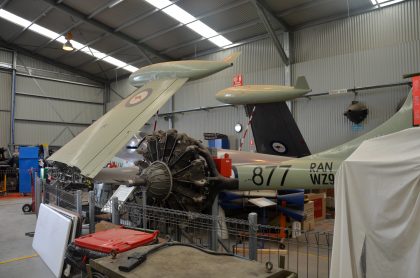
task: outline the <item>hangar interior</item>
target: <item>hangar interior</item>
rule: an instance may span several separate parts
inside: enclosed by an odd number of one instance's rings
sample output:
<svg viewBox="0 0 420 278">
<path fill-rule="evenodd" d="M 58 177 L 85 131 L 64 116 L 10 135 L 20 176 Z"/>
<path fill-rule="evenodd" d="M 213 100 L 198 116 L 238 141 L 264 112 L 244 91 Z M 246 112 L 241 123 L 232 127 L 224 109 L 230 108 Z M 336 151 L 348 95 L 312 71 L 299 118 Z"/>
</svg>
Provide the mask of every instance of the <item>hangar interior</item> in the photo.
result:
<svg viewBox="0 0 420 278">
<path fill-rule="evenodd" d="M 280 100 L 285 102 L 310 154 L 316 154 L 365 135 L 387 121 L 402 107 L 415 82 L 402 76 L 420 72 L 420 0 L 219 0 L 211 1 L 177 0 L 33 0 L 1 0 L 0 6 L 0 136 L 2 185 L 0 203 L 1 234 L 0 277 L 113 277 L 117 270 L 104 273 L 100 265 L 107 265 L 109 256 L 91 258 L 91 266 L 79 268 L 68 261 L 69 250 L 81 251 L 72 242 L 76 236 L 117 227 L 97 227 L 102 219 L 120 225 L 159 231 L 162 235 L 172 230 L 151 224 L 166 216 L 176 232 L 173 241 L 183 241 L 219 252 L 243 256 L 260 264 L 247 261 L 232 267 L 246 272 L 247 268 L 267 271 L 267 261 L 279 272 L 290 272 L 288 277 L 358 277 L 360 269 L 353 273 L 331 267 L 334 223 L 334 175 L 324 188 L 293 185 L 288 189 L 301 191 L 283 193 L 279 184 L 269 188 L 270 178 L 276 179 L 277 168 L 253 168 L 253 175 L 243 174 L 243 168 L 236 168 L 233 154 L 227 178 L 239 180 L 239 190 L 248 192 L 231 198 L 240 199 L 243 210 L 230 210 L 230 194 L 206 192 L 212 202 L 197 211 L 200 224 L 188 222 L 188 205 L 164 207 L 166 196 L 158 209 L 149 203 L 150 197 L 143 186 L 153 184 L 150 179 L 138 186 L 136 198 L 131 190 L 122 202 L 113 202 L 118 186 L 97 181 L 75 163 L 65 169 L 48 163 L 49 152 L 61 151 L 81 157 L 87 148 L 77 148 L 87 142 L 93 146 L 95 137 L 71 141 L 93 124 L 98 123 L 139 92 L 130 79 L 141 69 L 162 63 L 193 60 L 220 61 L 240 51 L 240 56 L 222 71 L 197 80 L 189 80 L 156 109 L 136 130 L 123 130 L 133 135 L 141 129 L 140 137 L 158 130 L 176 130 L 200 141 L 195 148 L 210 144 L 204 133 L 225 135 L 229 143 L 227 149 L 244 151 L 248 154 L 262 152 L 252 125 L 252 107 L 220 102 L 215 94 L 235 83 L 233 77 L 240 78 L 239 87 L 258 84 L 293 86 L 299 77 L 305 77 L 311 91 L 302 96 Z M 64 209 L 67 218 L 82 219 L 81 232 L 68 241 L 73 249 L 56 250 L 35 233 L 36 244 L 23 233 L 38 231 L 42 209 L 44 215 Z M 129 158 L 103 160 L 97 167 L 113 167 L 125 160 L 133 160 L 131 141 L 126 139 L 124 148 Z M 360 121 L 355 122 L 344 115 L 356 101 L 367 113 Z M 337 174 L 336 161 L 331 158 L 309 167 L 327 172 Z M 313 226 L 306 223 L 308 202 L 322 209 Z M 250 180 L 261 174 L 261 184 L 266 183 L 267 188 L 242 186 L 239 172 Z M 57 269 L 52 268 L 47 253 L 63 257 Z M 169 136 L 166 132 L 162 158 L 148 160 L 150 166 L 164 160 Z M 55 180 L 66 179 L 59 187 L 38 171 L 45 168 Z M 191 199 L 203 197 L 195 189 L 178 193 Z M 21 212 L 21 206 L 29 203 L 38 219 Z M 136 164 L 144 175 L 174 170 L 142 168 Z M 252 198 L 274 203 L 275 210 L 251 201 Z M 142 271 L 166 275 L 151 263 Z M 23 167 L 31 158 L 35 160 L 35 172 Z M 420 268 L 411 268 L 406 277 L 418 277 Z M 217 167 L 222 167 L 230 157 L 218 157 Z M 297 209 L 293 200 L 287 202 L 298 195 L 303 205 Z M 102 151 L 116 157 L 114 141 L 111 149 Z M 256 192 L 274 188 L 274 196 Z M 198 240 L 190 230 L 203 229 Z M 293 220 L 294 210 L 300 211 L 301 220 Z M 159 79 L 158 67 L 152 74 L 151 80 Z M 108 194 L 105 201 L 99 195 L 99 188 Z M 211 162 L 205 161 L 206 173 L 211 172 Z M 111 134 L 106 140 L 119 140 L 118 134 Z M 37 158 L 30 156 L 31 147 L 36 147 Z M 255 211 L 259 214 L 257 224 L 250 214 Z M 272 130 L 272 134 L 288 134 L 280 129 Z M 217 274 L 213 267 L 213 277 L 239 274 Z M 260 225 L 254 237 L 251 231 L 255 225 Z M 196 164 L 177 169 L 177 174 Z M 91 201 L 104 204 L 91 208 Z M 166 182 L 176 185 L 173 176 Z M 186 210 L 175 214 L 174 207 Z M 202 153 L 195 153 L 195 157 L 206 158 Z M 270 159 L 260 156 L 251 161 Z M 63 48 L 68 44 L 72 45 L 69 52 Z M 26 191 L 19 190 L 24 180 Z M 180 154 L 174 164 L 185 158 Z M 241 130 L 235 131 L 236 124 L 241 124 Z M 132 176 L 119 184 L 131 182 Z M 91 162 L 102 154 L 92 155 Z M 63 147 L 70 142 L 72 149 Z M 287 172 L 283 173 L 282 187 Z M 28 153 L 19 152 L 26 147 Z M 116 257 L 123 259 L 123 252 Z"/>
</svg>

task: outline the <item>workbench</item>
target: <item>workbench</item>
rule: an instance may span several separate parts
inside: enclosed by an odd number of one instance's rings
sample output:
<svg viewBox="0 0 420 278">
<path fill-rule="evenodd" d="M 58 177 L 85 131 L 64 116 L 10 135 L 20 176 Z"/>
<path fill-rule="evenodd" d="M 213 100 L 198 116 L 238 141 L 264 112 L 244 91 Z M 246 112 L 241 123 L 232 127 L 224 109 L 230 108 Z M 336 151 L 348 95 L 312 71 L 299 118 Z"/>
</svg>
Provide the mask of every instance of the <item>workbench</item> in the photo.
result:
<svg viewBox="0 0 420 278">
<path fill-rule="evenodd" d="M 234 256 L 222 256 L 211 255 L 187 246 L 173 246 L 161 249 L 154 253 L 148 255 L 146 261 L 129 272 L 123 272 L 118 269 L 119 266 L 125 263 L 130 255 L 137 252 L 144 253 L 155 245 L 150 245 L 136 248 L 126 252 L 119 254 L 114 258 L 109 256 L 90 261 L 90 268 L 106 275 L 110 278 L 132 278 L 137 277 L 160 278 L 169 277 L 173 278 L 196 277 L 205 278 L 218 277 L 244 278 L 251 277 L 289 277 L 290 272 L 274 268 L 271 273 L 268 273 L 264 264 L 257 262 Z M 291 277 L 298 277 L 292 275 Z"/>
</svg>

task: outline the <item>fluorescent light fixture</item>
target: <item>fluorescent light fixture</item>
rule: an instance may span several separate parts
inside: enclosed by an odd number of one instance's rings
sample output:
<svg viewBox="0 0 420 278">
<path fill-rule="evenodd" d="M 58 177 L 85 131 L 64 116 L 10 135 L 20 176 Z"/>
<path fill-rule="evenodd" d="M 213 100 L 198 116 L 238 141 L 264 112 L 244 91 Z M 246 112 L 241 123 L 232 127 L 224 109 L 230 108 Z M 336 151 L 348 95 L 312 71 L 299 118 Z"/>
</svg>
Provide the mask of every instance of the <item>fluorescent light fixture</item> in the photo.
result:
<svg viewBox="0 0 420 278">
<path fill-rule="evenodd" d="M 108 6 L 108 8 L 112 8 L 116 6 L 125 0 L 117 0 L 113 2 Z"/>
<path fill-rule="evenodd" d="M 37 24 L 31 24 L 31 22 L 23 18 L 13 14 L 3 9 L 0 9 L 0 17 L 8 21 L 30 30 L 40 35 L 56 41 L 63 44 L 63 49 L 69 51 L 76 49 L 86 54 L 102 60 L 111 64 L 119 68 L 123 68 L 131 73 L 139 69 L 122 61 L 113 57 L 107 55 L 107 54 L 73 40 L 68 40 L 63 36 L 53 31 L 41 26 Z M 118 2 L 122 2 L 122 0 Z"/>
<path fill-rule="evenodd" d="M 176 5 L 172 5 L 162 9 L 162 13 L 163 12 L 182 23 L 185 24 L 192 22 L 196 20 L 196 18 L 189 13 L 184 10 L 178 6 Z"/>
<path fill-rule="evenodd" d="M 167 0 L 145 0 L 145 1 L 159 9 L 162 9 L 168 6 L 174 4 L 171 1 Z"/>
<path fill-rule="evenodd" d="M 384 2 L 385 1 L 378 0 L 380 7 L 384 7 L 389 5 L 396 4 L 396 3 L 404 1 L 405 0 L 396 0 Z"/>
<path fill-rule="evenodd" d="M 207 25 L 177 5 L 168 0 L 144 0 L 147 2 L 157 8 L 163 10 L 161 11 L 170 16 L 179 22 L 186 25 L 189 28 L 200 35 L 219 47 L 223 47 L 233 43 L 227 39 L 223 36 Z"/>
<path fill-rule="evenodd" d="M 110 56 L 106 56 L 108 57 L 103 58 L 103 60 L 118 67 L 122 68 L 128 65 L 124 62 Z"/>
<path fill-rule="evenodd" d="M 26 28 L 31 25 L 31 22 L 25 19 L 11 13 L 3 9 L 0 9 L 0 17 L 4 19 L 20 26 Z"/>
<path fill-rule="evenodd" d="M 51 39 L 55 39 L 61 36 L 59 34 L 41 26 L 36 24 L 34 24 L 30 26 L 29 29 L 30 30 L 39 34 L 43 36 Z"/>
<path fill-rule="evenodd" d="M 133 72 L 134 72 L 138 70 L 139 69 L 133 66 L 129 65 L 123 68 L 124 69 L 128 71 Z"/>
<path fill-rule="evenodd" d="M 198 20 L 196 21 L 191 23 L 186 25 L 186 26 L 202 36 L 206 38 L 208 38 L 213 37 L 218 35 L 218 33 L 214 30 L 202 22 Z"/>
<path fill-rule="evenodd" d="M 220 35 L 216 36 L 211 38 L 209 38 L 209 42 L 210 41 L 216 45 L 220 47 L 222 47 L 232 44 L 232 42 L 228 40 L 224 37 Z"/>
<path fill-rule="evenodd" d="M 388 0 L 371 0 L 372 5 L 376 6 L 377 5 L 381 6 L 379 7 L 384 7 L 390 5 L 400 2 L 405 1 L 403 0 L 390 0 L 392 1 Z"/>
</svg>

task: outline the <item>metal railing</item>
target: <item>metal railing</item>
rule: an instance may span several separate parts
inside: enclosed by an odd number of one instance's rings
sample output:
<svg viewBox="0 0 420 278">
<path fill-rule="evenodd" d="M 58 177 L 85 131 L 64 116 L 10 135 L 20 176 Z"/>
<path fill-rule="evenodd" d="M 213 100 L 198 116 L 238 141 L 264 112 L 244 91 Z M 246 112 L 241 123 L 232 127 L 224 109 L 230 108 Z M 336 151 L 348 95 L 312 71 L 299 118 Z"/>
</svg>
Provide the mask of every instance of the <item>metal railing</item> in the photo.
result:
<svg viewBox="0 0 420 278">
<path fill-rule="evenodd" d="M 11 192 L 17 192 L 18 190 L 18 178 L 19 174 L 17 169 L 13 168 L 9 169 L 1 169 L 0 172 L 0 192 L 4 193 Z"/>
<path fill-rule="evenodd" d="M 71 191 L 65 190 L 61 188 L 55 183 L 49 184 L 43 183 L 43 203 L 55 205 L 69 210 L 74 211 L 79 213 L 79 215 L 83 215 L 82 206 L 82 191 L 80 190 Z"/>
<path fill-rule="evenodd" d="M 120 203 L 115 196 L 109 204 L 110 211 L 108 219 L 115 224 L 120 224 L 129 227 L 138 227 L 160 231 L 160 237 L 167 237 L 180 242 L 193 244 L 220 252 L 230 253 L 266 264 L 292 271 L 297 273 L 299 277 L 329 277 L 329 271 L 331 258 L 333 234 L 326 232 L 302 231 L 282 228 L 275 226 L 257 224 L 257 213 L 250 213 L 247 220 L 225 217 L 219 214 L 213 215 L 175 210 L 133 203 Z M 49 203 L 75 211 L 82 210 L 80 190 L 72 192 L 64 191 L 53 184 L 44 186 L 44 202 Z M 89 191 L 89 215 L 95 215 L 95 211 L 100 211 L 99 206 L 95 201 L 95 192 Z M 95 217 L 89 217 L 89 231 L 94 233 Z"/>
<path fill-rule="evenodd" d="M 140 227 L 150 229 L 159 230 L 161 236 L 167 236 L 176 241 L 194 244 L 216 251 L 230 253 L 298 273 L 298 277 L 329 277 L 329 270 L 331 255 L 333 234 L 324 232 L 306 232 L 298 230 L 285 229 L 275 226 L 257 224 L 257 213 L 250 213 L 247 220 L 230 218 L 221 216 L 215 216 L 204 214 L 173 210 L 159 207 L 147 206 L 130 203 L 123 204 L 115 201 L 112 204 L 112 213 L 114 222 L 130 227 Z M 286 236 L 282 237 L 283 232 Z"/>
</svg>

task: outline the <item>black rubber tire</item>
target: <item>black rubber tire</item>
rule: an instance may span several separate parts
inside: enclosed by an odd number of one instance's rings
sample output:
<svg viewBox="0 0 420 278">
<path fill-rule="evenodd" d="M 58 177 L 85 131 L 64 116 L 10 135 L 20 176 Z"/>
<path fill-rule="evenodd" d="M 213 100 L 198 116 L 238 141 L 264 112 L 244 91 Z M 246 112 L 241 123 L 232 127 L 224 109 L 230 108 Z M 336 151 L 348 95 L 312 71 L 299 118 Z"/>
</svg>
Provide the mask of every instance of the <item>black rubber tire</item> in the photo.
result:
<svg viewBox="0 0 420 278">
<path fill-rule="evenodd" d="M 24 213 L 28 213 L 32 211 L 32 206 L 29 204 L 25 204 L 22 206 L 22 210 Z"/>
</svg>

